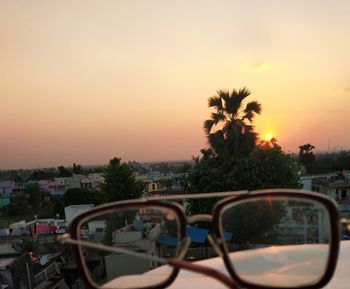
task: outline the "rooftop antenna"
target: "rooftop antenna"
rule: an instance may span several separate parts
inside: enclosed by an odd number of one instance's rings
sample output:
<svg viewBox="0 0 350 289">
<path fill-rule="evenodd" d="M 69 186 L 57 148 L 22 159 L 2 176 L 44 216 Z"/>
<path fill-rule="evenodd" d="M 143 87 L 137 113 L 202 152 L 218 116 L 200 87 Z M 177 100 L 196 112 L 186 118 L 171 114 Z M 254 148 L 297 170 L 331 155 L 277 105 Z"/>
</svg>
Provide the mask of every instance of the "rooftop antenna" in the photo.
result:
<svg viewBox="0 0 350 289">
<path fill-rule="evenodd" d="M 330 139 L 328 137 L 328 154 L 330 151 Z"/>
</svg>

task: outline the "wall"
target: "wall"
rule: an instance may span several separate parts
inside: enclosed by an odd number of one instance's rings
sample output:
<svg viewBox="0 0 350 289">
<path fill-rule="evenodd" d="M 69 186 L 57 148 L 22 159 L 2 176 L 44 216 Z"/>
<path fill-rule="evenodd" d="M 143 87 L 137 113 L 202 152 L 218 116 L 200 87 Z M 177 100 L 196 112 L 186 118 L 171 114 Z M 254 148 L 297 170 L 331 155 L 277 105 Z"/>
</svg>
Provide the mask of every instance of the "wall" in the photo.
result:
<svg viewBox="0 0 350 289">
<path fill-rule="evenodd" d="M 85 205 L 73 205 L 66 207 L 65 208 L 65 217 L 68 223 L 69 223 L 77 216 L 89 210 L 95 206 L 92 204 L 87 204 Z"/>
</svg>

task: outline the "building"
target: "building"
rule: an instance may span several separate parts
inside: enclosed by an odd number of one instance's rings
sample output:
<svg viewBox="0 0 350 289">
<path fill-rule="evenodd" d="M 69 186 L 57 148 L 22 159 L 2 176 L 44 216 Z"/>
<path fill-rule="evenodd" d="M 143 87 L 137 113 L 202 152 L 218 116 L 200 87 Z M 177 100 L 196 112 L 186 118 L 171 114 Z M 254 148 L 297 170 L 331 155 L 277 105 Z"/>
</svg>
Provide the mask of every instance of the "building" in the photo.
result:
<svg viewBox="0 0 350 289">
<path fill-rule="evenodd" d="M 8 181 L 0 181 L 0 196 L 9 196 L 13 194 L 19 193 L 23 193 L 24 191 L 24 187 L 22 183 L 15 183 L 17 182 L 10 180 L 6 180 Z"/>
<path fill-rule="evenodd" d="M 325 243 L 329 242 L 330 236 L 330 228 L 327 217 L 323 208 L 308 206 L 305 203 L 300 205 L 294 204 L 295 205 L 289 204 L 285 206 L 286 215 L 283 220 L 276 229 L 279 242 L 283 244 L 295 244 L 295 242 L 302 244 L 315 243 Z"/>
<path fill-rule="evenodd" d="M 0 195 L 0 209 L 10 204 L 11 202 L 11 198 L 12 197 L 8 196 L 3 195 L 5 196 Z"/>
<path fill-rule="evenodd" d="M 82 204 L 80 205 L 72 205 L 64 208 L 65 213 L 65 217 L 68 223 L 68 224 L 77 216 L 89 210 L 95 206 L 92 204 Z"/>
<path fill-rule="evenodd" d="M 7 285 L 9 289 L 27 289 L 32 288 L 32 284 L 34 284 L 34 278 L 33 273 L 31 269 L 31 259 L 29 253 L 22 254 L 24 255 L 16 254 L 8 254 L 0 255 L 0 284 Z"/>
<path fill-rule="evenodd" d="M 69 289 L 69 288 L 60 274 L 60 269 L 62 261 L 61 257 L 62 253 L 49 254 L 40 256 L 35 256 L 29 252 L 22 254 L 16 253 L 14 249 L 8 246 L 5 251 L 3 250 L 4 246 L 1 246 L 0 255 L 0 282 L 1 288 L 14 289 Z"/>
<path fill-rule="evenodd" d="M 349 218 L 350 216 L 350 174 L 344 173 L 338 173 L 340 174 L 326 178 L 324 177 L 312 179 L 312 191 L 319 192 L 327 195 L 337 201 L 339 205 L 339 211 L 341 216 Z"/>
</svg>

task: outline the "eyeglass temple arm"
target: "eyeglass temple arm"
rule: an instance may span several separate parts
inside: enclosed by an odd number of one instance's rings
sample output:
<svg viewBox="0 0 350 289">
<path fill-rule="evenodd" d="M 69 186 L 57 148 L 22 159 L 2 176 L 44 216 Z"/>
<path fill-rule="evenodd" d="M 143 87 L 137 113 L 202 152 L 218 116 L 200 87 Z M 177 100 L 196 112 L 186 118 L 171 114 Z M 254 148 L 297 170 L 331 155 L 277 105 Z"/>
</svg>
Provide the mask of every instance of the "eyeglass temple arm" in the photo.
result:
<svg viewBox="0 0 350 289">
<path fill-rule="evenodd" d="M 180 249 L 178 258 L 168 259 L 158 257 L 154 256 L 150 256 L 146 254 L 138 253 L 121 248 L 108 246 L 101 244 L 80 240 L 76 240 L 72 239 L 68 233 L 58 238 L 58 241 L 62 244 L 80 245 L 83 246 L 96 249 L 103 250 L 114 253 L 121 253 L 133 256 L 150 260 L 156 261 L 163 264 L 167 264 L 177 268 L 183 269 L 206 275 L 211 277 L 219 281 L 228 287 L 233 289 L 237 289 L 239 288 L 235 282 L 231 278 L 224 274 L 211 268 L 196 264 L 187 262 L 182 259 L 185 255 L 188 248 L 191 242 L 190 238 L 185 238 L 182 242 Z"/>
<path fill-rule="evenodd" d="M 113 253 L 120 253 L 145 259 L 149 260 L 156 261 L 163 264 L 168 264 L 169 260 L 160 257 L 147 255 L 148 254 L 138 253 L 128 250 L 122 248 L 114 247 L 82 240 L 73 240 L 68 233 L 61 236 L 57 239 L 61 244 L 65 244 L 78 245 L 86 247 L 95 249 L 102 250 Z M 184 258 L 187 250 L 191 242 L 190 238 L 186 238 L 181 242 L 178 257 L 179 258 Z"/>
<path fill-rule="evenodd" d="M 212 268 L 193 263 L 188 262 L 180 259 L 175 258 L 170 260 L 169 259 L 168 264 L 173 266 L 179 268 L 191 271 L 205 275 L 213 278 L 227 286 L 229 288 L 235 289 L 239 289 L 240 288 L 232 278 L 225 274 Z"/>
</svg>

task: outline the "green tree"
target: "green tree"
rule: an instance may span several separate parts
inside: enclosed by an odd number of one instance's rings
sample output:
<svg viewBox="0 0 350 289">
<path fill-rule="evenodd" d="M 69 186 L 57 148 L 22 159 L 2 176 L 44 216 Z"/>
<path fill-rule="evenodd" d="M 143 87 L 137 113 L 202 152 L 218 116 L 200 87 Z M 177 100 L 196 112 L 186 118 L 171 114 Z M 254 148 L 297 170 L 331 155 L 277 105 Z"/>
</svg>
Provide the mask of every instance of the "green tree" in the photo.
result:
<svg viewBox="0 0 350 289">
<path fill-rule="evenodd" d="M 184 190 L 190 193 L 231 191 L 234 190 L 253 190 L 271 188 L 300 188 L 297 165 L 290 155 L 284 153 L 278 145 L 267 148 L 258 147 L 247 156 L 237 156 L 230 158 L 224 163 L 219 160 L 211 149 L 201 150 L 202 156 L 194 158 L 195 164 L 193 170 L 183 179 L 182 183 Z M 206 213 L 211 213 L 213 205 L 216 200 L 207 199 L 190 201 L 188 209 L 190 214 Z"/>
<path fill-rule="evenodd" d="M 102 192 L 96 192 L 98 191 L 91 190 L 84 188 L 69 188 L 65 193 L 62 198 L 64 205 L 69 206 L 67 205 L 88 204 L 92 204 L 96 205 L 100 204 L 104 202 L 104 196 Z"/>
<path fill-rule="evenodd" d="M 174 180 L 169 178 L 170 179 L 160 179 L 158 182 L 159 184 L 163 186 L 167 189 L 171 188 L 174 184 Z"/>
<path fill-rule="evenodd" d="M 254 126 L 252 124 L 255 114 L 260 114 L 262 109 L 261 104 L 256 101 L 248 102 L 244 108 L 243 100 L 250 95 L 250 90 L 243 88 L 239 90 L 233 89 L 231 94 L 227 91 L 218 90 L 218 96 L 213 96 L 208 99 L 208 106 L 214 108 L 215 112 L 211 113 L 211 118 L 204 122 L 204 130 L 207 136 L 209 144 L 217 156 L 222 159 L 225 159 L 230 156 L 237 154 L 246 154 L 252 151 L 255 147 L 257 138 L 257 134 L 254 130 Z M 213 132 L 213 128 L 217 125 L 221 125 L 223 127 Z"/>
<path fill-rule="evenodd" d="M 59 215 L 59 218 L 64 218 L 65 214 L 64 209 L 64 203 L 60 201 L 53 203 L 53 214 L 56 215 L 54 216 Z"/>
<path fill-rule="evenodd" d="M 106 194 L 107 201 L 117 201 L 121 200 L 139 198 L 144 190 L 144 185 L 140 182 L 135 180 L 134 174 L 130 168 L 126 163 L 122 163 L 120 158 L 113 158 L 106 167 L 104 174 L 105 182 L 102 187 L 102 191 Z"/>
<path fill-rule="evenodd" d="M 285 205 L 283 201 L 277 201 L 271 202 L 267 200 L 259 200 L 259 201 L 247 203 L 242 203 L 224 211 L 222 218 L 222 223 L 225 231 L 233 233 L 233 243 L 240 244 L 245 244 L 246 242 L 253 243 L 271 243 L 276 242 L 276 237 L 274 229 L 276 225 L 280 224 L 281 221 L 286 215 Z"/>
<path fill-rule="evenodd" d="M 6 206 L 1 209 L 1 211 L 7 215 L 11 216 L 15 216 L 23 214 L 28 213 L 28 209 L 27 204 L 24 197 L 20 196 L 16 196 L 12 198 L 12 202 Z"/>
<path fill-rule="evenodd" d="M 40 246 L 40 242 L 39 238 L 35 237 L 36 238 L 26 237 L 24 238 L 22 238 L 22 243 L 21 248 L 23 252 L 36 252 L 37 250 Z"/>
<path fill-rule="evenodd" d="M 35 208 L 37 208 L 41 206 L 42 205 L 42 201 L 43 193 L 42 193 L 38 183 L 30 183 L 25 186 L 25 191 L 29 196 L 28 203 L 34 207 Z"/>
<path fill-rule="evenodd" d="M 310 174 L 312 171 L 312 167 L 315 160 L 315 156 L 313 153 L 314 146 L 308 143 L 309 144 L 306 144 L 299 146 L 299 161 L 302 166 L 302 168 L 304 168 L 306 172 L 306 174 Z"/>
<path fill-rule="evenodd" d="M 315 154 L 315 159 L 312 166 L 312 172 L 317 174 L 318 173 L 327 173 L 331 172 L 338 171 L 350 170 L 350 151 L 341 151 L 339 152 L 328 152 Z"/>
<path fill-rule="evenodd" d="M 41 180 L 45 180 L 52 179 L 57 176 L 56 175 L 53 171 L 49 170 L 36 170 L 29 176 L 29 180 L 36 181 Z"/>
</svg>

